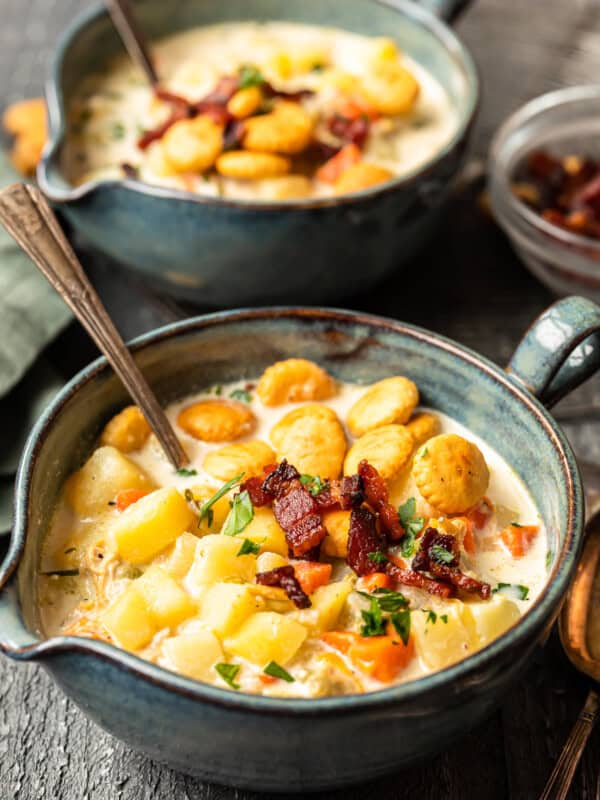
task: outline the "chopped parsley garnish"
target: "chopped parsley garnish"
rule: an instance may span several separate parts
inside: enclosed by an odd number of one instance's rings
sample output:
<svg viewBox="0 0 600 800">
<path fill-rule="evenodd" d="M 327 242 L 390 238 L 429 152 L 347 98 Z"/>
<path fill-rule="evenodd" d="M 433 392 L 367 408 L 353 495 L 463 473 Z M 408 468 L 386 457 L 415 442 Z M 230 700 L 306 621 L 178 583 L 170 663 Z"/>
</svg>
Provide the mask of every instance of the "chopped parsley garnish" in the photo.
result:
<svg viewBox="0 0 600 800">
<path fill-rule="evenodd" d="M 447 614 L 443 614 L 438 618 L 445 624 L 449 623 L 448 622 L 448 616 Z"/>
<path fill-rule="evenodd" d="M 126 577 L 132 580 L 135 580 L 142 576 L 143 574 L 142 570 L 137 567 L 130 567 L 127 573 Z"/>
<path fill-rule="evenodd" d="M 325 488 L 326 484 L 319 476 L 313 476 L 308 474 L 304 474 L 300 476 L 300 481 L 302 485 L 306 487 L 312 496 L 316 496 Z"/>
<path fill-rule="evenodd" d="M 388 562 L 387 556 L 383 553 L 378 551 L 368 553 L 367 557 L 371 561 L 379 565 L 382 565 Z"/>
<path fill-rule="evenodd" d="M 454 555 L 449 551 L 445 548 L 439 545 L 434 545 L 430 548 L 430 552 L 434 559 L 436 561 L 440 564 L 450 564 L 454 559 Z"/>
<path fill-rule="evenodd" d="M 275 661 L 271 661 L 263 671 L 265 675 L 283 680 L 289 683 L 296 681 L 286 670 Z"/>
<path fill-rule="evenodd" d="M 72 569 L 52 570 L 40 573 L 44 576 L 55 577 L 71 577 L 78 576 L 80 573 L 79 569 L 74 568 Z"/>
<path fill-rule="evenodd" d="M 198 474 L 197 470 L 193 468 L 187 468 L 183 467 L 176 470 L 176 474 L 183 477 L 188 477 L 197 476 Z"/>
<path fill-rule="evenodd" d="M 416 537 L 421 531 L 425 523 L 425 519 L 416 515 L 416 499 L 413 496 L 398 508 L 398 514 L 399 520 L 405 531 L 405 535 L 402 540 L 401 553 L 403 557 L 408 558 L 414 554 Z"/>
<path fill-rule="evenodd" d="M 383 587 L 380 587 L 375 590 L 376 599 L 382 611 L 391 612 L 395 612 L 403 608 L 408 608 L 409 602 L 403 594 Z"/>
<path fill-rule="evenodd" d="M 120 122 L 115 122 L 111 128 L 111 138 L 115 140 L 122 140 L 125 136 L 126 130 L 124 125 Z"/>
<path fill-rule="evenodd" d="M 522 585 L 499 582 L 496 587 L 492 591 L 495 593 L 500 593 L 512 598 L 524 601 L 528 599 L 529 591 L 529 587 Z"/>
<path fill-rule="evenodd" d="M 251 403 L 252 399 L 251 394 L 247 390 L 243 389 L 234 389 L 230 394 L 230 398 L 238 400 L 247 403 Z"/>
<path fill-rule="evenodd" d="M 256 543 L 249 539 L 245 538 L 241 546 L 239 551 L 237 552 L 237 556 L 241 556 L 246 555 L 253 554 L 257 555 L 260 550 L 260 544 Z"/>
<path fill-rule="evenodd" d="M 399 635 L 404 645 L 407 646 L 409 641 L 411 625 L 411 618 L 409 609 L 405 607 L 405 609 L 392 613 L 390 617 L 392 624 Z"/>
<path fill-rule="evenodd" d="M 546 569 L 550 569 L 551 566 L 553 562 L 553 558 L 554 556 L 553 551 L 549 550 L 548 550 L 546 554 L 545 565 L 546 563 Z"/>
<path fill-rule="evenodd" d="M 200 527 L 202 521 L 206 517 L 208 527 L 212 526 L 213 518 L 213 512 L 212 507 L 217 501 L 240 483 L 245 474 L 242 472 L 224 484 L 211 498 L 198 508 L 199 514 L 198 527 Z M 195 502 L 192 492 L 186 491 L 185 496 L 186 500 Z"/>
<path fill-rule="evenodd" d="M 366 637 L 384 635 L 386 634 L 385 624 L 380 606 L 377 598 L 371 596 L 369 610 L 361 610 L 361 615 L 364 623 L 361 628 L 360 635 Z"/>
<path fill-rule="evenodd" d="M 520 528 L 523 527 L 522 525 L 515 521 L 512 521 L 510 524 L 511 528 L 512 527 Z"/>
<path fill-rule="evenodd" d="M 259 86 L 265 83 L 265 79 L 260 70 L 255 65 L 243 65 L 239 72 L 239 89 L 249 88 L 253 86 Z"/>
<path fill-rule="evenodd" d="M 421 458 L 424 458 L 428 456 L 429 454 L 428 448 L 426 446 L 421 453 Z"/>
<path fill-rule="evenodd" d="M 242 532 L 252 520 L 254 516 L 254 509 L 248 492 L 246 490 L 235 496 L 223 530 L 223 534 L 229 536 L 234 536 Z"/>
<path fill-rule="evenodd" d="M 312 65 L 311 70 L 313 72 L 321 72 L 326 68 L 326 64 L 322 62 L 317 62 Z"/>
<path fill-rule="evenodd" d="M 437 613 L 432 610 L 423 608 L 422 611 L 427 614 L 426 621 L 426 623 L 436 624 L 437 620 Z"/>
<path fill-rule="evenodd" d="M 215 670 L 224 681 L 232 688 L 237 690 L 241 686 L 234 681 L 240 670 L 240 666 L 238 665 L 223 663 L 215 664 Z"/>
</svg>

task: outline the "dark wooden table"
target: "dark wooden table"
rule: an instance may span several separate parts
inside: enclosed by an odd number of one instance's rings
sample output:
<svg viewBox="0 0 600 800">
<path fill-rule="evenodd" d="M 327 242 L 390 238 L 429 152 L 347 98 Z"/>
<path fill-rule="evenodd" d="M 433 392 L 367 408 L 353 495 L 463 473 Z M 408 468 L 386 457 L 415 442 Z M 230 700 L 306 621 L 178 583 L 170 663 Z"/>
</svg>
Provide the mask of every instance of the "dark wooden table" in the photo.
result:
<svg viewBox="0 0 600 800">
<path fill-rule="evenodd" d="M 472 181 L 457 196 L 442 232 L 411 269 L 393 278 L 369 295 L 357 297 L 348 305 L 424 325 L 473 347 L 501 364 L 505 364 L 525 327 L 553 298 L 520 265 L 502 235 L 476 204 L 485 156 L 492 133 L 503 118 L 525 100 L 545 90 L 569 83 L 597 80 L 600 64 L 600 5 L 594 0 L 482 0 L 459 23 L 458 30 L 477 58 L 486 88 L 468 171 Z M 39 667 L 16 665 L 3 658 L 0 662 L 0 799 L 54 800 L 155 798 L 159 800 L 210 800 L 260 796 L 205 784 L 157 765 L 102 732 L 64 697 Z M 327 794 L 331 798 L 408 798 L 412 800 L 529 799 L 538 796 L 583 701 L 587 687 L 568 664 L 555 634 L 540 656 L 494 716 L 422 766 L 395 775 L 371 785 Z M 0 0 L 0 66 L 4 79 L 0 93 L 2 103 L 39 92 L 56 36 L 77 10 L 90 4 L 81 0 Z M 128 337 L 192 311 L 149 295 L 137 281 L 118 277 L 105 260 L 83 250 L 87 265 L 110 310 L 124 334 Z M 600 464 L 600 379 L 592 380 L 556 409 L 579 458 Z M 50 349 L 51 358 L 67 376 L 95 354 L 87 339 L 73 325 Z M 571 800 L 599 797 L 600 730 L 593 735 L 572 788 Z M 361 742 L 355 742 L 359 759 Z"/>
</svg>

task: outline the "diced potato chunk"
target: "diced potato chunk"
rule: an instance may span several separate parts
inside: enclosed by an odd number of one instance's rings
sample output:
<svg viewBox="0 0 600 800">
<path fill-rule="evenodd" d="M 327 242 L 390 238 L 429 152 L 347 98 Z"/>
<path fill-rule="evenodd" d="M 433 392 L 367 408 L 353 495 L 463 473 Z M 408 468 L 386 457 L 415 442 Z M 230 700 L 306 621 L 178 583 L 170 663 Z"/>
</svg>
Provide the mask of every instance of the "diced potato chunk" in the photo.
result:
<svg viewBox="0 0 600 800">
<path fill-rule="evenodd" d="M 431 669 L 442 669 L 463 659 L 474 651 L 474 645 L 471 625 L 466 624 L 464 614 L 464 604 L 458 600 L 447 602 L 442 610 L 437 609 L 435 623 L 427 610 L 419 609 L 411 612 L 411 627 L 419 654 L 424 663 Z"/>
<path fill-rule="evenodd" d="M 465 604 L 464 613 L 465 620 L 467 625 L 472 624 L 474 632 L 474 649 L 481 649 L 498 637 L 519 620 L 521 614 L 517 604 L 508 598 L 500 594 L 494 594 L 490 600 L 477 602 L 470 602 Z"/>
<path fill-rule="evenodd" d="M 327 535 L 323 543 L 323 552 L 325 555 L 342 558 L 346 558 L 350 519 L 350 512 L 345 510 L 335 510 L 326 512 L 323 516 L 324 525 L 327 531 Z"/>
<path fill-rule="evenodd" d="M 354 581 L 347 579 L 319 587 L 310 597 L 312 604 L 312 608 L 318 613 L 318 626 L 319 630 L 324 631 L 334 629 L 343 610 L 348 596 L 352 590 Z"/>
<path fill-rule="evenodd" d="M 75 512 L 82 516 L 91 516 L 108 510 L 108 503 L 113 501 L 118 492 L 124 489 L 132 489 L 149 490 L 154 488 L 151 480 L 135 463 L 112 446 L 104 446 L 96 449 L 80 470 L 73 474 L 65 484 L 66 499 Z"/>
<path fill-rule="evenodd" d="M 274 612 L 260 612 L 250 617 L 241 627 L 234 636 L 230 637 L 225 643 L 226 650 L 235 655 L 245 659 L 260 667 L 264 667 L 271 661 L 276 661 L 279 665 L 284 665 L 294 657 L 307 636 L 307 629 L 293 618 Z"/>
<path fill-rule="evenodd" d="M 166 487 L 153 492 L 139 500 L 128 508 L 116 519 L 111 527 L 111 535 L 118 554 L 125 560 L 133 564 L 141 564 L 148 561 L 171 544 L 185 531 L 191 528 L 195 523 L 196 518 L 184 499 L 174 487 Z"/>
<path fill-rule="evenodd" d="M 193 615 L 196 611 L 196 607 L 190 597 L 164 569 L 157 565 L 152 565 L 135 584 L 135 588 L 143 597 L 154 618 L 156 624 L 159 629 L 167 627 L 175 628 L 185 619 Z"/>
<path fill-rule="evenodd" d="M 138 592 L 134 586 L 130 586 L 104 611 L 101 617 L 102 623 L 114 639 L 117 645 L 127 650 L 136 651 L 148 644 L 155 634 L 157 630 L 153 616 L 142 594 Z"/>
<path fill-rule="evenodd" d="M 194 632 L 184 633 L 166 640 L 163 646 L 163 652 L 165 659 L 165 665 L 177 672 L 191 678 L 211 682 L 215 678 L 214 665 L 223 660 L 223 654 L 221 646 L 214 634 L 209 631 L 196 631 Z"/>
<path fill-rule="evenodd" d="M 287 558 L 285 558 L 277 553 L 268 552 L 260 553 L 257 559 L 257 573 L 266 572 L 280 567 L 285 566 L 289 563 Z"/>
<path fill-rule="evenodd" d="M 221 581 L 252 581 L 256 573 L 256 556 L 251 554 L 238 556 L 241 542 L 239 538 L 215 534 L 211 534 L 199 539 L 194 562 L 190 570 L 187 580 L 190 589 L 194 594 L 196 590 L 201 591 L 205 585 Z"/>
<path fill-rule="evenodd" d="M 231 583 L 218 583 L 209 588 L 202 598 L 201 613 L 200 618 L 207 627 L 220 637 L 228 636 L 234 632 L 249 616 L 262 608 L 264 604 L 257 596 L 250 592 L 247 585 Z"/>
<path fill-rule="evenodd" d="M 271 509 L 266 507 L 258 507 L 254 509 L 254 516 L 250 523 L 244 530 L 240 536 L 248 539 L 261 546 L 261 553 L 267 551 L 280 554 L 282 556 L 286 556 L 288 552 L 288 547 L 286 537 L 283 530 L 279 525 Z"/>
<path fill-rule="evenodd" d="M 188 532 L 184 532 L 175 542 L 172 549 L 161 564 L 167 572 L 169 574 L 176 579 L 182 579 L 190 569 L 194 559 L 198 537 Z"/>
</svg>

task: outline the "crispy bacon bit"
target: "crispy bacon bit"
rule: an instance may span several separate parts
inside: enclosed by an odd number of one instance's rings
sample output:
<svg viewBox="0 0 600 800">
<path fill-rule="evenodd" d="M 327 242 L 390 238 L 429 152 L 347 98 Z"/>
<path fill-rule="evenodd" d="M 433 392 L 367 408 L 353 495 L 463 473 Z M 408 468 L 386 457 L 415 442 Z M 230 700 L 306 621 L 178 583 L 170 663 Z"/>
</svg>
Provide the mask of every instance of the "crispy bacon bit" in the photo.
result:
<svg viewBox="0 0 600 800">
<path fill-rule="evenodd" d="M 289 488 L 292 482 L 299 480 L 300 474 L 293 465 L 288 464 L 287 460 L 283 459 L 275 469 L 269 472 L 262 485 L 263 492 L 269 494 L 274 498 L 278 498 L 284 495 Z"/>
<path fill-rule="evenodd" d="M 212 91 L 199 101 L 198 105 L 206 103 L 225 106 L 237 91 L 239 87 L 239 76 L 225 76 L 219 79 L 215 87 Z"/>
<path fill-rule="evenodd" d="M 269 586 L 279 587 L 283 589 L 291 601 L 299 608 L 303 609 L 311 606 L 311 602 L 307 594 L 303 591 L 292 566 L 286 565 L 256 575 L 256 580 L 258 584 Z"/>
<path fill-rule="evenodd" d="M 322 521 L 316 501 L 306 489 L 299 484 L 291 488 L 287 493 L 275 500 L 273 507 L 274 514 L 279 524 L 285 532 L 287 541 L 292 553 L 296 557 L 305 555 L 309 551 L 321 544 L 327 533 Z"/>
<path fill-rule="evenodd" d="M 376 529 L 376 516 L 364 507 L 352 509 L 350 519 L 348 541 L 347 563 L 360 577 L 382 569 L 369 555 L 375 553 L 385 553 L 384 541 Z"/>
<path fill-rule="evenodd" d="M 139 175 L 139 171 L 138 168 L 126 162 L 121 164 L 121 169 L 125 177 L 129 179 L 137 179 Z"/>
<path fill-rule="evenodd" d="M 294 558 L 297 560 L 313 562 L 318 562 L 320 559 L 320 554 L 321 546 L 320 544 L 303 553 L 301 556 L 294 556 L 291 548 L 288 549 L 288 554 L 290 558 Z"/>
<path fill-rule="evenodd" d="M 155 94 L 157 98 L 165 102 L 188 109 L 191 105 L 190 101 L 186 98 L 160 87 L 155 88 Z"/>
<path fill-rule="evenodd" d="M 278 97 L 293 102 L 299 102 L 303 99 L 314 95 L 314 90 L 306 89 L 294 91 L 286 91 L 277 89 L 269 83 L 265 81 L 259 85 L 265 98 L 273 98 Z"/>
<path fill-rule="evenodd" d="M 381 527 L 390 540 L 398 541 L 405 535 L 405 531 L 400 522 L 397 511 L 389 502 L 389 495 L 387 486 L 384 480 L 379 474 L 376 468 L 369 464 L 365 459 L 359 463 L 358 472 L 363 484 L 366 502 L 379 514 Z"/>
<path fill-rule="evenodd" d="M 447 583 L 429 578 L 422 574 L 411 569 L 403 569 L 389 562 L 386 566 L 386 570 L 389 575 L 398 582 L 398 583 L 423 589 L 432 595 L 444 598 L 449 598 L 455 596 L 455 591 L 453 586 Z"/>
<path fill-rule="evenodd" d="M 331 133 L 345 143 L 351 143 L 356 144 L 359 148 L 363 146 L 368 136 L 370 128 L 370 122 L 367 116 L 363 115 L 352 119 L 336 113 L 328 122 L 328 128 Z"/>
<path fill-rule="evenodd" d="M 144 132 L 138 140 L 137 147 L 142 150 L 146 149 L 154 142 L 160 140 L 171 127 L 177 122 L 190 117 L 189 107 L 176 106 L 170 116 L 165 122 L 153 129 Z"/>
<path fill-rule="evenodd" d="M 225 106 L 216 103 L 205 101 L 201 101 L 193 107 L 194 114 L 192 116 L 203 115 L 209 116 L 215 124 L 225 126 L 234 119 Z"/>
<path fill-rule="evenodd" d="M 249 478 L 240 485 L 240 492 L 247 491 L 250 497 L 253 507 L 259 507 L 269 505 L 273 499 L 272 495 L 264 492 L 262 488 L 264 478 L 256 476 Z"/>
<path fill-rule="evenodd" d="M 326 510 L 337 508 L 344 510 L 348 510 L 360 506 L 364 500 L 364 497 L 361 478 L 357 475 L 343 477 L 341 480 L 334 480 L 328 481 L 327 485 L 315 496 L 317 503 L 321 509 Z"/>
<path fill-rule="evenodd" d="M 463 573 L 459 568 L 459 552 L 458 542 L 455 536 L 441 533 L 434 528 L 429 527 L 425 532 L 422 538 L 420 547 L 412 562 L 412 569 L 418 572 L 427 571 L 436 577 L 466 592 L 477 594 L 483 599 L 489 599 L 491 592 L 491 588 L 489 584 L 477 580 Z"/>
<path fill-rule="evenodd" d="M 245 125 L 243 120 L 237 120 L 233 119 L 228 122 L 223 135 L 223 149 L 226 150 L 236 149 L 240 147 L 245 131 Z"/>
</svg>

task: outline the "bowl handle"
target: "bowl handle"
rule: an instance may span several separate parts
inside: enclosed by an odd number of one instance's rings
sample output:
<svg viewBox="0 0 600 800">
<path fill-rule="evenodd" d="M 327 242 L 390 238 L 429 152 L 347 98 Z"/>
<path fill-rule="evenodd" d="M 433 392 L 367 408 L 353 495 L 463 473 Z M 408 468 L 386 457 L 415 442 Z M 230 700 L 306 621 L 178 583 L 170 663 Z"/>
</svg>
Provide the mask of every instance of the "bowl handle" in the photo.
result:
<svg viewBox="0 0 600 800">
<path fill-rule="evenodd" d="M 591 301 L 582 297 L 573 296 L 557 301 L 538 317 L 526 332 L 518 346 L 507 368 L 509 375 L 535 395 L 548 409 L 600 369 L 600 308 Z"/>
<path fill-rule="evenodd" d="M 458 17 L 474 0 L 417 0 L 418 3 L 436 16 L 449 23 L 454 22 Z"/>
</svg>

